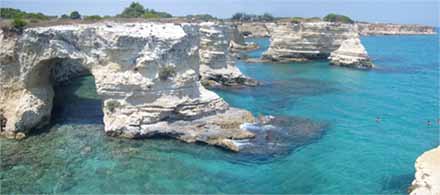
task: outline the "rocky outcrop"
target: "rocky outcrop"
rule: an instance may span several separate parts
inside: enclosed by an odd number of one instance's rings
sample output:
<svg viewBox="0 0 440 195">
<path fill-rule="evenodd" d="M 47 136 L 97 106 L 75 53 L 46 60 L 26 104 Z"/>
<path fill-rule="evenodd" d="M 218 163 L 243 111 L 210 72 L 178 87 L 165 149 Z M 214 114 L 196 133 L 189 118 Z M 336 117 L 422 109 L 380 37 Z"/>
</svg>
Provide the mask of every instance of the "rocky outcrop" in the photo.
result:
<svg viewBox="0 0 440 195">
<path fill-rule="evenodd" d="M 410 195 L 440 195 L 440 146 L 434 149 L 424 153 L 417 160 L 415 164 L 416 172 L 415 179 L 412 183 L 412 185 L 409 190 Z"/>
<path fill-rule="evenodd" d="M 361 35 L 429 35 L 436 34 L 436 31 L 434 27 L 418 25 L 393 24 L 371 23 L 357 23 L 358 28 Z"/>
<path fill-rule="evenodd" d="M 203 142 L 236 150 L 233 139 L 251 138 L 254 134 L 239 128 L 240 123 L 254 120 L 249 112 L 232 108 L 217 95 L 205 89 L 199 82 L 200 66 L 199 45 L 206 47 L 211 43 L 223 46 L 226 42 L 218 41 L 200 40 L 199 26 L 191 24 L 151 23 L 130 23 L 123 24 L 115 23 L 97 24 L 71 25 L 34 28 L 26 29 L 22 35 L 8 35 L 5 31 L 0 33 L 1 48 L 0 55 L 0 110 L 7 119 L 6 129 L 0 134 L 12 138 L 21 137 L 32 129 L 46 124 L 50 121 L 54 92 L 52 86 L 61 80 L 67 80 L 78 75 L 91 74 L 95 79 L 97 91 L 103 102 L 103 107 L 105 130 L 108 135 L 132 138 L 138 138 L 160 135 L 173 137 L 188 142 Z M 216 52 L 217 47 L 200 55 L 212 55 L 210 59 L 224 61 L 228 60 L 223 50 Z M 223 33 L 216 33 L 216 27 L 204 28 L 203 32 L 220 40 Z M 214 65 L 224 66 L 219 62 Z"/>
<path fill-rule="evenodd" d="M 238 29 L 241 34 L 246 37 L 270 37 L 270 33 L 268 28 L 267 28 L 266 24 L 270 24 L 271 23 L 257 22 L 244 22 L 242 23 L 238 23 Z"/>
<path fill-rule="evenodd" d="M 359 38 L 352 38 L 350 39 L 344 40 L 341 45 L 336 51 L 332 52 L 329 58 L 332 65 L 357 68 L 364 69 L 366 69 L 373 68 L 374 66 L 369 57 L 365 49 L 361 43 Z"/>
<path fill-rule="evenodd" d="M 236 57 L 233 52 L 232 48 L 246 47 L 244 41 L 235 28 L 229 25 L 210 23 L 202 23 L 200 30 L 201 35 L 200 50 L 200 71 L 202 82 L 206 87 L 221 87 L 225 86 L 230 87 L 253 86 L 257 85 L 256 81 L 249 78 L 242 74 L 240 70 L 235 65 Z"/>
<path fill-rule="evenodd" d="M 349 24 L 345 24 L 324 22 L 313 22 L 311 23 L 287 23 L 268 25 L 271 36 L 271 43 L 268 51 L 263 54 L 263 60 L 279 62 L 304 61 L 318 59 L 327 59 L 333 51 L 337 50 L 341 46 L 342 42 L 348 39 L 359 39 L 359 37 L 355 26 Z"/>
</svg>

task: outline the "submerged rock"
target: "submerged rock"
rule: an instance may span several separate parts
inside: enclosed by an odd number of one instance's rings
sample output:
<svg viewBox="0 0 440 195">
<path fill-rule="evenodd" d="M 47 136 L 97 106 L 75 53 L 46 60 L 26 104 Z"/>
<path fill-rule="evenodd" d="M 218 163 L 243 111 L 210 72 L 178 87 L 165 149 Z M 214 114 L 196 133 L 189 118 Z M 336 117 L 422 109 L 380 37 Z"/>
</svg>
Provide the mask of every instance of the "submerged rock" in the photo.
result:
<svg viewBox="0 0 440 195">
<path fill-rule="evenodd" d="M 224 44 L 223 33 L 217 33 L 216 26 L 209 27 L 202 32 L 218 39 L 211 41 L 201 38 L 200 25 L 190 24 L 152 23 L 99 23 L 89 24 L 43 27 L 26 29 L 21 35 L 8 35 L 0 30 L 0 108 L 8 121 L 3 135 L 15 138 L 21 138 L 32 129 L 45 125 L 50 121 L 54 94 L 53 87 L 56 83 L 81 75 L 90 74 L 95 78 L 97 92 L 103 103 L 105 132 L 109 135 L 131 138 L 146 137 L 165 134 L 189 142 L 199 141 L 236 150 L 236 146 L 229 140 L 253 137 L 253 134 L 236 126 L 228 128 L 223 128 L 225 118 L 232 116 L 229 123 L 238 124 L 253 117 L 248 112 L 232 108 L 215 93 L 207 90 L 199 83 L 200 67 L 199 47 L 208 47 L 213 44 Z M 213 59 L 229 59 L 215 48 L 206 52 Z M 219 45 L 218 49 L 223 49 L 223 45 Z"/>
<path fill-rule="evenodd" d="M 348 39 L 342 42 L 341 46 L 335 51 L 331 53 L 330 57 L 329 58 L 332 65 L 340 66 L 357 68 L 364 69 L 369 69 L 374 67 L 374 66 L 369 57 L 365 49 L 361 43 L 359 38 L 351 38 L 353 39 Z"/>
<path fill-rule="evenodd" d="M 242 125 L 242 128 L 246 129 L 255 134 L 255 138 L 247 140 L 236 140 L 240 147 L 241 155 L 247 156 L 259 160 L 265 160 L 276 156 L 287 155 L 292 151 L 300 147 L 313 142 L 322 137 L 325 132 L 326 125 L 321 123 L 313 122 L 311 120 L 295 117 L 279 117 L 268 116 L 264 117 L 260 117 L 256 123 L 249 123 Z"/>
<path fill-rule="evenodd" d="M 424 153 L 417 160 L 415 164 L 416 171 L 415 178 L 411 186 L 408 191 L 409 191 L 410 195 L 440 195 L 440 146 L 434 149 Z"/>
</svg>

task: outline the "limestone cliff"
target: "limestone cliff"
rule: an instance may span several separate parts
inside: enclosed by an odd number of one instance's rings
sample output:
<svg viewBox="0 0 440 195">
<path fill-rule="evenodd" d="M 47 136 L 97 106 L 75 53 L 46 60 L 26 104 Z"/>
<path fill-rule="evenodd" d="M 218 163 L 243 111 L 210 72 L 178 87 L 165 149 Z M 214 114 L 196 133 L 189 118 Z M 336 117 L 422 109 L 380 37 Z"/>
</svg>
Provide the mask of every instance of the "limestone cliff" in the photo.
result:
<svg viewBox="0 0 440 195">
<path fill-rule="evenodd" d="M 254 120 L 249 112 L 231 108 L 216 94 L 205 89 L 199 82 L 199 54 L 200 34 L 198 25 L 188 24 L 154 23 L 101 23 L 97 24 L 71 25 L 34 28 L 26 29 L 21 36 L 0 31 L 0 110 L 7 119 L 6 130 L 1 134 L 11 138 L 21 137 L 32 129 L 46 124 L 50 121 L 54 92 L 52 86 L 59 81 L 84 74 L 91 74 L 95 79 L 97 91 L 103 102 L 105 131 L 110 135 L 133 138 L 161 135 L 169 136 L 188 142 L 202 142 L 221 146 L 234 150 L 239 150 L 232 140 L 253 137 L 252 133 L 238 128 L 242 122 Z M 224 54 L 214 55 L 214 58 L 225 58 Z"/>
<path fill-rule="evenodd" d="M 366 69 L 373 68 L 374 66 L 369 58 L 367 53 L 365 49 L 361 43 L 359 38 L 353 38 L 343 41 L 341 45 L 336 51 L 332 52 L 329 58 L 332 65 L 357 68 L 364 69 Z"/>
<path fill-rule="evenodd" d="M 434 27 L 419 25 L 412 25 L 394 24 L 372 23 L 357 23 L 359 30 L 360 34 L 363 35 L 427 35 L 436 34 L 436 31 Z"/>
<path fill-rule="evenodd" d="M 271 43 L 268 51 L 263 54 L 263 59 L 277 62 L 304 61 L 316 59 L 325 59 L 329 57 L 331 53 L 336 50 L 341 46 L 342 42 L 348 39 L 358 39 L 359 37 L 357 31 L 356 26 L 348 24 L 333 23 L 325 22 L 311 22 L 309 23 L 283 23 L 267 25 L 271 35 Z"/>
<path fill-rule="evenodd" d="M 416 172 L 415 179 L 412 183 L 412 185 L 409 190 L 410 195 L 440 195 L 440 146 L 434 149 L 424 153 L 417 160 L 415 164 Z"/>
<path fill-rule="evenodd" d="M 243 75 L 239 69 L 235 65 L 236 57 L 231 49 L 240 47 L 240 45 L 245 45 L 244 41 L 235 28 L 229 25 L 210 23 L 202 23 L 200 30 L 201 35 L 200 48 L 200 72 L 202 79 L 202 83 L 206 86 L 212 87 L 231 86 L 237 87 L 238 86 L 253 86 L 257 84 L 255 81 Z"/>
</svg>

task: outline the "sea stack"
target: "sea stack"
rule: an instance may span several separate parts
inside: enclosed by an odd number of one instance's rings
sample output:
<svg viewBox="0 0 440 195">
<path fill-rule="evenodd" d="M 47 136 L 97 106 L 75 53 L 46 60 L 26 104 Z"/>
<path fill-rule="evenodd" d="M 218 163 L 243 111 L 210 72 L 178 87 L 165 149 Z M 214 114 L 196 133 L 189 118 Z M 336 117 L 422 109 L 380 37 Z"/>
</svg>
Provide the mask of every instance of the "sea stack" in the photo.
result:
<svg viewBox="0 0 440 195">
<path fill-rule="evenodd" d="M 361 43 L 359 37 L 354 37 L 356 38 L 351 38 L 343 41 L 341 45 L 336 51 L 332 52 L 329 58 L 332 65 L 347 67 L 357 68 L 362 69 L 369 69 L 374 67 L 374 66 L 369 57 L 364 47 Z"/>
<path fill-rule="evenodd" d="M 158 135 L 172 137 L 187 142 L 201 142 L 221 146 L 236 151 L 238 147 L 233 140 L 253 137 L 252 133 L 238 128 L 242 123 L 255 121 L 251 113 L 243 110 L 232 108 L 216 94 L 204 88 L 199 81 L 200 59 L 199 53 L 200 41 L 200 26 L 193 24 L 151 23 L 104 23 L 43 27 L 26 29 L 21 35 L 0 30 L 0 83 L 0 109 L 7 120 L 6 127 L 1 134 L 9 138 L 21 138 L 35 128 L 43 126 L 50 121 L 54 94 L 53 84 L 86 74 L 94 76 L 98 94 L 103 102 L 105 132 L 109 135 L 130 138 L 140 138 Z M 208 29 L 215 36 L 224 36 L 214 30 Z M 222 52 L 214 57 L 226 58 Z"/>
<path fill-rule="evenodd" d="M 200 72 L 202 84 L 207 87 L 234 87 L 253 86 L 257 85 L 258 82 L 244 75 L 235 65 L 236 57 L 232 49 L 245 49 L 246 45 L 240 36 L 238 31 L 235 26 L 223 24 L 218 24 L 211 22 L 208 22 L 200 24 L 200 32 L 201 36 L 200 47 Z"/>
<path fill-rule="evenodd" d="M 414 180 L 411 186 L 408 191 L 409 191 L 410 195 L 440 195 L 440 147 L 436 148 L 422 154 L 416 161 L 415 166 L 416 171 Z"/>
<path fill-rule="evenodd" d="M 331 53 L 340 48 L 340 47 L 345 40 L 352 39 L 360 39 L 355 25 L 349 24 L 322 22 L 306 22 L 304 23 L 282 23 L 267 25 L 270 31 L 271 37 L 271 43 L 268 51 L 263 54 L 263 60 L 275 62 L 289 62 L 315 60 L 327 59 Z"/>
</svg>

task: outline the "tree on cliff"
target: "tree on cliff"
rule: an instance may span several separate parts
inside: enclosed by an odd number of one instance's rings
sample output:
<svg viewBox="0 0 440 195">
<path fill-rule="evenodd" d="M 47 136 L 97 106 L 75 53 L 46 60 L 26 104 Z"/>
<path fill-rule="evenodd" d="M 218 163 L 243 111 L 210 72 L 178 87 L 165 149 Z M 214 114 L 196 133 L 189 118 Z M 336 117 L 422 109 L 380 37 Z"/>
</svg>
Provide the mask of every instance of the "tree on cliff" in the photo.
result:
<svg viewBox="0 0 440 195">
<path fill-rule="evenodd" d="M 79 12 L 78 11 L 74 11 L 70 13 L 70 19 L 77 20 L 77 19 L 81 19 L 81 16 Z"/>
<path fill-rule="evenodd" d="M 345 23 L 349 23 L 351 24 L 355 22 L 350 18 L 348 16 L 340 15 L 332 13 L 329 14 L 323 18 L 324 21 L 333 22 Z"/>
<path fill-rule="evenodd" d="M 265 13 L 262 15 L 249 14 L 243 13 L 237 13 L 233 15 L 231 19 L 237 21 L 273 21 L 275 19 L 271 14 L 267 13 Z"/>
<path fill-rule="evenodd" d="M 153 9 L 145 9 L 144 6 L 137 2 L 133 2 L 128 6 L 130 7 L 125 8 L 122 13 L 118 15 L 118 17 L 127 18 L 148 18 L 146 19 L 155 18 L 169 18 L 173 16 L 169 13 L 156 11 Z"/>
<path fill-rule="evenodd" d="M 125 18 L 135 18 L 143 16 L 145 13 L 145 8 L 140 3 L 136 2 L 132 2 L 129 7 L 125 8 L 121 14 L 118 16 Z"/>
</svg>

